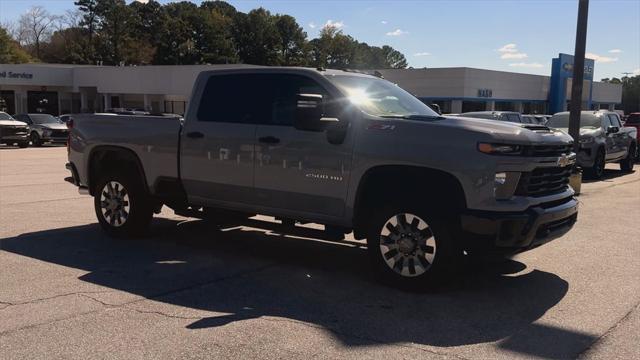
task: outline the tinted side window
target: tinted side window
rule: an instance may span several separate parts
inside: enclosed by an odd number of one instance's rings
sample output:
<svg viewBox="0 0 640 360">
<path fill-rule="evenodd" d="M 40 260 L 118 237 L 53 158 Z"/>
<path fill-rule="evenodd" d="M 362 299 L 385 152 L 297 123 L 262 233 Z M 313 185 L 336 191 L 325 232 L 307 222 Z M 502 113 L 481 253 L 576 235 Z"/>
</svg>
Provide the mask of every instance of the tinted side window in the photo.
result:
<svg viewBox="0 0 640 360">
<path fill-rule="evenodd" d="M 204 90 L 197 114 L 198 121 L 275 125 L 292 125 L 297 101 L 297 94 L 304 93 L 310 93 L 326 95 L 326 91 L 312 79 L 297 75 L 287 74 L 231 74 L 212 76 L 208 81 Z"/>
<path fill-rule="evenodd" d="M 210 77 L 203 92 L 197 114 L 198 121 L 213 122 L 223 122 L 253 124 L 260 123 L 263 118 L 271 116 L 269 106 L 273 98 L 273 92 L 269 91 L 263 75 L 259 74 L 231 74 L 227 75 L 217 75 Z"/>
</svg>

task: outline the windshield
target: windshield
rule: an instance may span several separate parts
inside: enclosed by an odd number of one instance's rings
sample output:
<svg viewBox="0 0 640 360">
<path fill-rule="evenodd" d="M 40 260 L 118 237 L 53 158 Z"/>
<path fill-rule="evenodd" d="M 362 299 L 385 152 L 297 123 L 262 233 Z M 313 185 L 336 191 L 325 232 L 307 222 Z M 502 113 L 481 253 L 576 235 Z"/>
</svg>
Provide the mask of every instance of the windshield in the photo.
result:
<svg viewBox="0 0 640 360">
<path fill-rule="evenodd" d="M 599 128 L 601 125 L 601 118 L 593 114 L 586 114 L 582 113 L 580 119 L 580 128 Z M 561 114 L 553 115 L 550 120 L 546 123 L 546 126 L 554 128 L 569 128 L 569 113 L 565 114 Z"/>
<path fill-rule="evenodd" d="M 60 121 L 53 116 L 48 114 L 29 114 L 30 118 L 32 119 L 35 124 L 43 124 L 60 123 Z"/>
<path fill-rule="evenodd" d="M 13 120 L 13 119 L 9 114 L 2 112 L 0 112 L 0 120 Z"/>
<path fill-rule="evenodd" d="M 388 81 L 380 79 L 358 76 L 335 75 L 327 78 L 346 94 L 350 101 L 356 105 L 363 111 L 371 115 L 385 117 L 409 117 L 413 116 L 422 117 L 439 117 L 439 115 L 425 104 L 415 97 L 398 86 Z"/>
</svg>

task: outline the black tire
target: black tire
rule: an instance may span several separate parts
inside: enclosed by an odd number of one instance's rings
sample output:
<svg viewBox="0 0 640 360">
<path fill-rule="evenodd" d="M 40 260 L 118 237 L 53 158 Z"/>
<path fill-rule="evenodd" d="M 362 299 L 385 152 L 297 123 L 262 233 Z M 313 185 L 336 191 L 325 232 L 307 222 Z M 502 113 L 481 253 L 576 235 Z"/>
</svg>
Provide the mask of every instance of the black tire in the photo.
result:
<svg viewBox="0 0 640 360">
<path fill-rule="evenodd" d="M 631 145 L 627 156 L 622 160 L 621 159 L 620 166 L 621 170 L 625 172 L 632 172 L 636 161 L 636 149 L 635 145 Z"/>
<path fill-rule="evenodd" d="M 597 153 L 595 158 L 593 167 L 584 169 L 589 178 L 600 180 L 604 175 L 604 171 L 606 162 L 605 161 L 605 152 L 600 148 Z"/>
<path fill-rule="evenodd" d="M 20 141 L 22 142 L 18 142 L 17 144 L 19 148 L 27 148 L 29 145 L 29 141 Z"/>
<path fill-rule="evenodd" d="M 146 191 L 142 182 L 138 179 L 126 174 L 117 172 L 110 173 L 112 174 L 102 176 L 95 186 L 94 193 L 94 207 L 96 215 L 101 226 L 108 235 L 115 237 L 137 237 L 145 234 L 148 229 L 153 216 L 154 208 L 153 203 Z M 118 183 L 125 190 L 119 189 L 119 185 L 110 187 L 120 194 L 110 197 L 106 188 L 108 184 L 112 184 Z M 114 208 L 108 210 L 103 201 L 109 202 L 111 199 L 120 197 L 120 200 L 115 200 L 119 203 L 120 209 L 114 204 Z M 125 216 L 113 215 L 113 212 L 119 212 Z M 124 193 L 127 197 L 122 197 Z M 125 210 L 123 213 L 119 211 Z"/>
<path fill-rule="evenodd" d="M 431 290 L 450 281 L 460 268 L 462 257 L 462 251 L 454 236 L 459 233 L 459 222 L 455 216 L 445 216 L 419 206 L 394 205 L 389 204 L 372 211 L 372 216 L 368 221 L 370 225 L 367 231 L 367 243 L 369 256 L 378 277 L 383 283 L 406 290 Z M 425 234 L 426 242 L 418 242 L 413 245 L 415 249 L 422 247 L 424 257 L 432 256 L 430 263 L 427 259 L 428 265 L 422 264 L 420 269 L 416 265 L 421 256 L 409 254 L 403 256 L 399 240 L 394 242 L 397 250 L 393 255 L 393 248 L 384 255 L 381 241 L 389 241 L 392 233 L 387 237 L 382 236 L 383 228 L 391 218 L 403 213 L 417 216 L 427 224 L 431 235 Z M 385 255 L 396 258 L 399 254 L 405 258 L 404 260 L 400 258 L 391 265 L 385 259 Z M 401 261 L 403 263 L 401 272 L 396 269 L 396 263 Z M 414 266 L 414 274 L 411 274 L 411 262 Z M 432 252 L 428 256 L 430 247 Z M 416 256 L 412 260 L 411 256 Z"/>
<path fill-rule="evenodd" d="M 30 136 L 31 144 L 35 147 L 39 147 L 42 145 L 42 141 L 40 137 L 36 131 L 32 132 Z"/>
</svg>

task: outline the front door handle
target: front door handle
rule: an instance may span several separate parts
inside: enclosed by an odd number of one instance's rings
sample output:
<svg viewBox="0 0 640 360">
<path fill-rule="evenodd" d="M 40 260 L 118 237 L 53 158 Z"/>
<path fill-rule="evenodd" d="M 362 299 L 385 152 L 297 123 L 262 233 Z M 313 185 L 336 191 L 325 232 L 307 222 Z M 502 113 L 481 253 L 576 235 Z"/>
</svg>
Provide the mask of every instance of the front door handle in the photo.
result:
<svg viewBox="0 0 640 360">
<path fill-rule="evenodd" d="M 280 139 L 272 136 L 265 136 L 267 137 L 262 137 L 258 138 L 259 142 L 269 144 L 278 144 L 280 141 Z"/>
<path fill-rule="evenodd" d="M 187 137 L 195 139 L 200 138 L 204 138 L 204 134 L 200 132 L 194 131 L 195 132 L 190 132 L 186 134 Z"/>
</svg>

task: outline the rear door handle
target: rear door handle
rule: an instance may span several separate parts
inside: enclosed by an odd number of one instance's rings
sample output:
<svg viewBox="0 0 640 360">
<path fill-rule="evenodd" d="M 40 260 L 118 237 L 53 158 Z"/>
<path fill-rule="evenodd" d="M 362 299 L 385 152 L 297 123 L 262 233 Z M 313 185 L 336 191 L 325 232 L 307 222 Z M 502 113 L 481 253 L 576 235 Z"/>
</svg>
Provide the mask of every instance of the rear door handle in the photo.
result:
<svg viewBox="0 0 640 360">
<path fill-rule="evenodd" d="M 265 136 L 267 137 L 262 137 L 258 138 L 259 142 L 269 144 L 278 144 L 280 141 L 281 140 L 277 138 L 272 136 Z"/>
<path fill-rule="evenodd" d="M 190 132 L 186 134 L 187 137 L 195 139 L 199 138 L 203 138 L 204 136 L 204 134 L 200 132 L 194 131 L 195 132 Z"/>
</svg>

